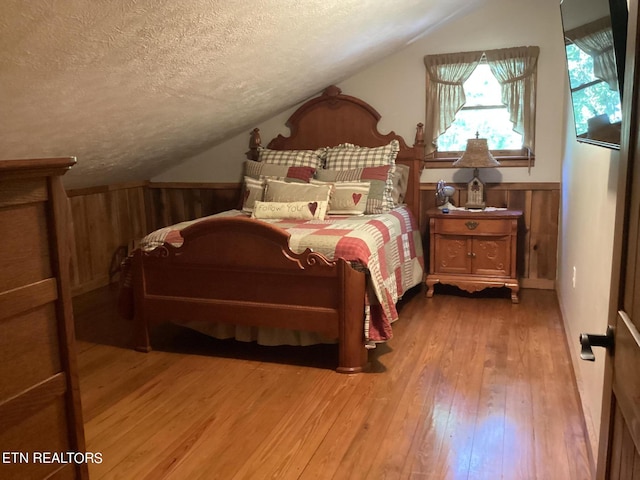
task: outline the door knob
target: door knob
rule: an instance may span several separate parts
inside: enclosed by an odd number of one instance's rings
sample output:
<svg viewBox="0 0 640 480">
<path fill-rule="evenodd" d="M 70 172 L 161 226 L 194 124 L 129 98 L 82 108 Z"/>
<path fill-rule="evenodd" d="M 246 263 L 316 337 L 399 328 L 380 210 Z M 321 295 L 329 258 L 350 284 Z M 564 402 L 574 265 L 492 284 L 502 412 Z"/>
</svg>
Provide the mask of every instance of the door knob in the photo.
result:
<svg viewBox="0 0 640 480">
<path fill-rule="evenodd" d="M 581 359 L 588 361 L 595 361 L 595 356 L 591 347 L 596 347 L 612 348 L 614 345 L 614 336 L 612 327 L 608 325 L 606 335 L 583 334 L 585 333 L 580 334 L 579 339 L 581 346 L 581 351 L 580 355 Z"/>
</svg>

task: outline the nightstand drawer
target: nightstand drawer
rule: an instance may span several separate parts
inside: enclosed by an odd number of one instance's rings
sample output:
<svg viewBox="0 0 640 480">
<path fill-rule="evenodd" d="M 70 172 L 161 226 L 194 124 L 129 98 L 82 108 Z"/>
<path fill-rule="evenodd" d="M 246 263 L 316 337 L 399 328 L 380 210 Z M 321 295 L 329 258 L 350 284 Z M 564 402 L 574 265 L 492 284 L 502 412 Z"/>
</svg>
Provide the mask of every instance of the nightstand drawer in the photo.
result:
<svg viewBox="0 0 640 480">
<path fill-rule="evenodd" d="M 466 218 L 435 218 L 435 233 L 446 234 L 463 234 L 484 235 L 501 235 L 510 234 L 512 230 L 512 220 L 506 219 Z"/>
</svg>

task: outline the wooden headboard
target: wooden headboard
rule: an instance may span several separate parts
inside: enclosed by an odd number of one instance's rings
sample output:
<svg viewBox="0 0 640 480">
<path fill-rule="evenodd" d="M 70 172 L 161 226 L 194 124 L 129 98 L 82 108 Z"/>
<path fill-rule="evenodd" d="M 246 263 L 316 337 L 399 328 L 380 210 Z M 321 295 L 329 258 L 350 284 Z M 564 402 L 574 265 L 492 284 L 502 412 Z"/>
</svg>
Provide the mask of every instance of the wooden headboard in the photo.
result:
<svg viewBox="0 0 640 480">
<path fill-rule="evenodd" d="M 371 105 L 357 98 L 342 94 L 340 88 L 330 85 L 321 95 L 306 102 L 293 113 L 286 123 L 292 134 L 288 137 L 279 135 L 268 143 L 267 148 L 278 150 L 311 149 L 335 146 L 342 143 L 350 143 L 365 147 L 375 147 L 385 145 L 396 138 L 401 146 L 395 163 L 408 165 L 410 169 L 409 180 L 405 201 L 418 222 L 420 213 L 419 196 L 420 177 L 424 156 L 424 137 L 423 124 L 418 123 L 413 147 L 409 147 L 403 138 L 393 132 L 384 135 L 379 132 L 377 127 L 381 116 Z M 260 132 L 256 127 L 251 133 L 249 159 L 258 160 L 258 149 L 261 145 Z"/>
</svg>

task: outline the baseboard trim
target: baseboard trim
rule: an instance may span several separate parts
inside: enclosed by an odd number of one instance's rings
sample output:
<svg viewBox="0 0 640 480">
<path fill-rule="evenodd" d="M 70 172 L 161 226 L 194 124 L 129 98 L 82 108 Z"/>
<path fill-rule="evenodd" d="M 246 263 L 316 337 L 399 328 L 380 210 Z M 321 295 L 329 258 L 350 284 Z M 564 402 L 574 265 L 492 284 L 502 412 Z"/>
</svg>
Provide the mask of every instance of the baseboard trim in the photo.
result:
<svg viewBox="0 0 640 480">
<path fill-rule="evenodd" d="M 546 290 L 555 290 L 555 280 L 545 279 L 538 279 L 523 278 L 519 279 L 521 288 L 539 289 Z"/>
</svg>

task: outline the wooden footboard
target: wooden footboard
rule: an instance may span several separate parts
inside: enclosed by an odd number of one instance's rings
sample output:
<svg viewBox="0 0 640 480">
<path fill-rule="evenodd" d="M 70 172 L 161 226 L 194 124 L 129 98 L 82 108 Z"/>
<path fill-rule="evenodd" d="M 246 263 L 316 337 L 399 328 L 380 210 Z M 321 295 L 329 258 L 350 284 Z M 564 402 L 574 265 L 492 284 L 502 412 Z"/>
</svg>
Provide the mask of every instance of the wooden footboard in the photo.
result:
<svg viewBox="0 0 640 480">
<path fill-rule="evenodd" d="M 289 234 L 274 226 L 246 218 L 220 218 L 204 220 L 182 230 L 184 244 L 177 248 L 167 244 L 148 252 L 137 251 L 133 259 L 134 299 L 137 350 L 150 351 L 149 328 L 156 323 L 171 321 L 206 321 L 253 326 L 265 326 L 316 332 L 339 341 L 338 372 L 351 373 L 362 371 L 367 361 L 363 330 L 365 275 L 355 270 L 344 260 L 330 261 L 320 254 L 309 251 L 297 254 L 288 249 Z"/>
</svg>

